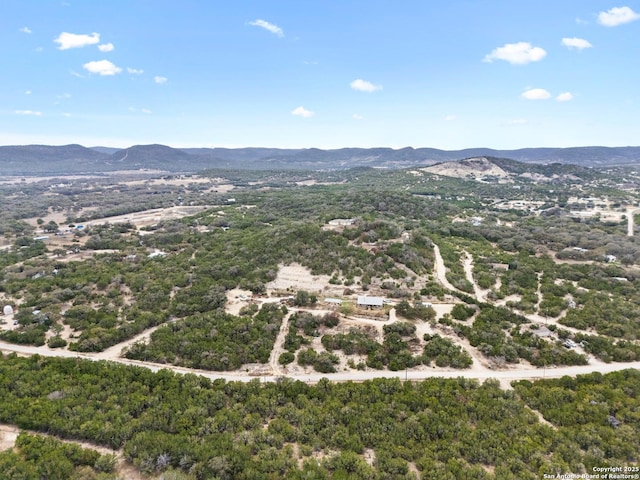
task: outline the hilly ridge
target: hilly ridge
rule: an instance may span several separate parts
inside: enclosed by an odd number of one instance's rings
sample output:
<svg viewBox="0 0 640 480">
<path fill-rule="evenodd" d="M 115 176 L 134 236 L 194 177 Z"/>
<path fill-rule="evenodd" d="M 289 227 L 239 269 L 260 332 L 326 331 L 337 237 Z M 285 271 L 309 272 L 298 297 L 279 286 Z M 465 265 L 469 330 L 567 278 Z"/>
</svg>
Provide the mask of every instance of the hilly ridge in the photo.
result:
<svg viewBox="0 0 640 480">
<path fill-rule="evenodd" d="M 188 173 L 217 168 L 266 170 L 277 169 L 320 170 L 345 169 L 357 167 L 392 168 L 402 168 L 432 165 L 438 163 L 474 157 L 508 158 L 519 162 L 545 164 L 555 163 L 579 165 L 585 167 L 604 167 L 616 165 L 630 165 L 640 163 L 640 147 L 596 147 L 550 148 L 530 148 L 515 150 L 496 150 L 485 148 L 477 148 L 449 151 L 430 148 L 346 148 L 327 150 L 312 148 L 307 149 L 249 148 L 188 148 L 180 149 L 162 145 L 137 145 L 124 149 L 101 147 L 89 148 L 74 144 L 63 146 L 31 145 L 21 146 L 0 146 L 0 175 L 55 175 L 89 173 L 104 173 L 122 170 L 154 169 L 177 173 Z"/>
<path fill-rule="evenodd" d="M 598 172 L 592 168 L 578 165 L 557 163 L 545 164 L 527 163 L 510 159 L 490 157 L 473 157 L 460 160 L 437 163 L 428 167 L 421 168 L 421 170 L 438 175 L 461 178 L 480 180 L 494 179 L 492 181 L 511 182 L 516 178 L 540 181 L 572 180 L 581 179 L 592 179 Z"/>
</svg>

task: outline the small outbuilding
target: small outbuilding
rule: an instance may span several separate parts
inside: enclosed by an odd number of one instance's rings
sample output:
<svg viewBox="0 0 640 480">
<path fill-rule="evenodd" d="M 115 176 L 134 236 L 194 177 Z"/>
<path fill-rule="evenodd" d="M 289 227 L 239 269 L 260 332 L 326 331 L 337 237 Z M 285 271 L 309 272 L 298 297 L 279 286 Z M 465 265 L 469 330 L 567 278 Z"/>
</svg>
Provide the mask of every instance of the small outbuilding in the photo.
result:
<svg viewBox="0 0 640 480">
<path fill-rule="evenodd" d="M 324 302 L 331 305 L 335 305 L 338 306 L 342 304 L 342 300 L 338 298 L 325 298 Z"/>
<path fill-rule="evenodd" d="M 351 219 L 347 219 L 337 218 L 339 219 L 334 219 L 329 221 L 328 224 L 331 226 L 350 226 L 354 224 L 355 220 L 356 219 L 349 218 Z"/>
<path fill-rule="evenodd" d="M 546 327 L 542 326 L 537 329 L 532 331 L 532 333 L 540 338 L 548 338 L 552 336 L 552 332 Z"/>
<path fill-rule="evenodd" d="M 10 305 L 5 305 L 3 308 L 3 314 L 7 316 L 10 315 L 12 315 L 14 312 L 13 307 Z"/>
</svg>

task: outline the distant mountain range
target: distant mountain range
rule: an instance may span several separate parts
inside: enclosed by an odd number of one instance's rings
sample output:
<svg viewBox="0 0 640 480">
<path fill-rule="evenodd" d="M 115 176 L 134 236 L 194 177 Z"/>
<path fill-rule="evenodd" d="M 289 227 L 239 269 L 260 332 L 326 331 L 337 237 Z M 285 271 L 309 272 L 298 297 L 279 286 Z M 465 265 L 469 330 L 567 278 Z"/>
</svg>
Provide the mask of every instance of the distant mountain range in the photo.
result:
<svg viewBox="0 0 640 480">
<path fill-rule="evenodd" d="M 249 148 L 191 148 L 179 149 L 161 145 L 138 145 L 125 149 L 102 147 L 87 148 L 80 145 L 52 146 L 40 145 L 0 146 L 0 175 L 55 175 L 89 173 L 104 173 L 123 170 L 153 169 L 179 173 L 197 172 L 206 169 L 284 169 L 317 170 L 346 169 L 354 167 L 398 168 L 433 165 L 437 163 L 476 157 L 495 157 L 513 159 L 521 162 L 542 164 L 555 163 L 579 165 L 585 167 L 604 167 L 618 165 L 640 164 L 640 147 L 583 147 L 561 148 L 530 148 L 514 150 L 496 150 L 485 148 L 477 148 L 449 151 L 430 148 L 348 148 L 325 150 L 313 148 L 303 149 Z"/>
</svg>

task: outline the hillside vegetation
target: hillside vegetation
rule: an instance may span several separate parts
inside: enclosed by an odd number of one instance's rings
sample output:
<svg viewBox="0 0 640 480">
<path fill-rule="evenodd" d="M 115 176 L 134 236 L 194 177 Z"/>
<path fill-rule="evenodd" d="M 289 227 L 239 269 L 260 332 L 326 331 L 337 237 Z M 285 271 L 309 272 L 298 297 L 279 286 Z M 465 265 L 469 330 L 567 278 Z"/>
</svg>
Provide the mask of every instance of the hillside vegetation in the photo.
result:
<svg viewBox="0 0 640 480">
<path fill-rule="evenodd" d="M 567 366 L 582 371 L 640 361 L 640 245 L 629 221 L 639 210 L 634 169 L 597 170 L 565 165 L 527 166 L 514 161 L 489 158 L 463 160 L 449 167 L 468 170 L 457 177 L 416 167 L 390 170 L 359 167 L 342 171 L 273 171 L 208 170 L 200 176 L 126 173 L 122 176 L 11 180 L 0 184 L 0 304 L 11 308 L 0 320 L 0 348 L 29 356 L 4 355 L 0 361 L 0 422 L 27 430 L 14 449 L 0 455 L 12 478 L 68 478 L 117 478 L 114 460 L 79 451 L 69 455 L 57 440 L 85 441 L 113 449 L 118 459 L 153 477 L 194 479 L 223 478 L 540 478 L 543 474 L 590 473 L 594 467 L 638 464 L 637 370 L 513 384 L 474 381 L 496 373 L 513 372 L 512 378 L 559 377 Z M 429 378 L 433 372 L 461 376 L 453 380 Z M 206 379 L 223 374 L 247 383 Z M 27 436 L 35 432 L 56 437 L 49 441 Z M 166 367 L 155 374 L 143 366 Z M 160 158 L 167 146 L 153 150 Z M 84 460 L 61 459 L 78 454 Z"/>
</svg>

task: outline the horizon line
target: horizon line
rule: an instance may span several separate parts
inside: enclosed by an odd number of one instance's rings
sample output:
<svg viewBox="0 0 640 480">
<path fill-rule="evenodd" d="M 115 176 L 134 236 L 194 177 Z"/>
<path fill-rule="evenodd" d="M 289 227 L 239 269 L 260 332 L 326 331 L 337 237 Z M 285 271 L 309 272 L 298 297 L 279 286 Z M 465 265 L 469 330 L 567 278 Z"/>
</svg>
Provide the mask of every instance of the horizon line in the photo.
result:
<svg viewBox="0 0 640 480">
<path fill-rule="evenodd" d="M 41 143 L 30 143 L 28 144 L 8 144 L 0 145 L 0 148 L 7 147 L 60 147 L 79 146 L 87 149 L 108 148 L 106 149 L 125 150 L 136 147 L 157 146 L 161 146 L 177 150 L 192 149 L 226 149 L 230 150 L 251 149 L 305 150 L 320 150 L 325 151 L 351 149 L 371 150 L 376 149 L 402 150 L 407 149 L 417 150 L 424 149 L 428 149 L 451 152 L 483 149 L 497 151 L 515 151 L 533 149 L 556 149 L 597 148 L 640 148 L 640 145 L 618 145 L 614 146 L 604 145 L 579 145 L 567 147 L 544 146 L 511 148 L 499 148 L 482 146 L 451 149 L 424 146 L 416 147 L 408 145 L 403 147 L 377 146 L 373 147 L 346 146 L 329 148 L 313 147 L 287 147 L 265 146 L 185 146 L 176 147 L 167 144 L 157 143 L 145 143 L 135 144 L 124 147 L 115 147 L 100 145 L 88 146 L 78 143 L 51 144 Z"/>
</svg>

